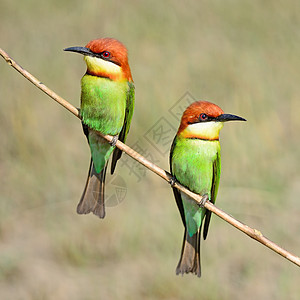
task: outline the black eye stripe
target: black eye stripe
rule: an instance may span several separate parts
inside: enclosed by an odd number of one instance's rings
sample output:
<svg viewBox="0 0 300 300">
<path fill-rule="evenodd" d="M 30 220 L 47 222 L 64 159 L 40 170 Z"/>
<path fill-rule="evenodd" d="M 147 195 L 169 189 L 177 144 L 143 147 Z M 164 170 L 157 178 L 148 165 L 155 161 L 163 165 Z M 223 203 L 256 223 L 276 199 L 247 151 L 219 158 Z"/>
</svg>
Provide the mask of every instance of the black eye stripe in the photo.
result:
<svg viewBox="0 0 300 300">
<path fill-rule="evenodd" d="M 121 66 L 121 64 L 120 63 L 115 61 L 111 59 L 111 56 L 110 52 L 106 51 L 104 51 L 99 53 L 91 52 L 90 56 L 91 56 L 103 59 L 104 60 L 109 61 L 119 66 Z M 108 57 L 105 57 L 103 54 L 106 52 L 110 54 L 109 55 Z"/>
<path fill-rule="evenodd" d="M 196 118 L 195 120 L 191 122 L 192 121 L 187 122 L 189 125 L 192 124 L 200 123 L 205 122 L 216 121 L 216 119 L 217 118 L 206 115 L 207 117 L 203 120 L 202 118 L 201 120 L 200 114 L 197 120 Z"/>
<path fill-rule="evenodd" d="M 212 118 L 206 114 L 205 113 L 201 113 L 198 118 L 198 122 L 206 122 L 212 120 Z"/>
</svg>

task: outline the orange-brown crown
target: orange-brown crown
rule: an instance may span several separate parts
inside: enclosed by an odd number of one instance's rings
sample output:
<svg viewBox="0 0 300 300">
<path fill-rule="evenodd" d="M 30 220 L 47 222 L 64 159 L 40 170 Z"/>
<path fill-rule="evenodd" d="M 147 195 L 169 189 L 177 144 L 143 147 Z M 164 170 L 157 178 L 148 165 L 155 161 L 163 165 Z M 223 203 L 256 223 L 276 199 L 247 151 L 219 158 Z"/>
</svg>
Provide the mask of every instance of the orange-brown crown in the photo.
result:
<svg viewBox="0 0 300 300">
<path fill-rule="evenodd" d="M 128 81 L 132 81 L 132 77 L 130 69 L 128 62 L 127 51 L 126 47 L 119 41 L 115 39 L 111 38 L 99 38 L 101 39 L 96 39 L 89 42 L 85 47 L 89 49 L 93 52 L 96 53 L 100 53 L 104 51 L 108 51 L 111 55 L 110 60 L 115 63 L 119 65 L 122 69 L 124 76 Z"/>
<path fill-rule="evenodd" d="M 181 123 L 179 128 L 177 134 L 179 134 L 184 130 L 186 129 L 189 124 L 192 124 L 198 122 L 200 114 L 206 114 L 207 116 L 215 118 L 224 113 L 222 109 L 218 106 L 217 105 L 210 102 L 204 101 L 197 101 L 188 106 L 184 112 L 181 119 Z"/>
</svg>

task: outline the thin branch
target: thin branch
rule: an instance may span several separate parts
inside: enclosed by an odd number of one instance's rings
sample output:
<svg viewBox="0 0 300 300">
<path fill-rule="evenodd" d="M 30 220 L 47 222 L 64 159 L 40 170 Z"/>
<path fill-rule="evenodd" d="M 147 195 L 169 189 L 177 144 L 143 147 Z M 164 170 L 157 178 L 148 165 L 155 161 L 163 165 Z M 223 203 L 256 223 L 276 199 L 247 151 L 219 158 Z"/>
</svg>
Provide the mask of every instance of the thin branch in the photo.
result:
<svg viewBox="0 0 300 300">
<path fill-rule="evenodd" d="M 46 86 L 34 76 L 24 69 L 11 58 L 5 51 L 0 48 L 0 55 L 5 59 L 7 63 L 15 69 L 22 75 L 37 87 L 57 102 L 63 106 L 67 109 L 77 117 L 79 117 L 79 112 L 77 108 L 76 108 L 68 102 L 54 92 Z"/>
<path fill-rule="evenodd" d="M 224 212 L 209 201 L 205 201 L 204 207 L 212 212 L 244 233 L 272 250 L 300 267 L 300 258 L 282 248 L 264 236 L 261 232 L 242 223 Z M 14 68 L 32 83 L 80 119 L 80 115 L 78 109 L 59 96 L 15 62 L 7 53 L 0 48 L 0 55 L 5 59 L 8 64 Z M 172 175 L 154 164 L 138 153 L 120 141 L 117 141 L 116 146 L 128 155 L 171 184 Z M 193 198 L 196 202 L 201 203 L 202 197 L 199 195 L 192 192 L 176 181 L 173 186 L 184 193 Z M 111 141 L 113 137 L 108 135 L 103 136 L 107 141 Z"/>
</svg>

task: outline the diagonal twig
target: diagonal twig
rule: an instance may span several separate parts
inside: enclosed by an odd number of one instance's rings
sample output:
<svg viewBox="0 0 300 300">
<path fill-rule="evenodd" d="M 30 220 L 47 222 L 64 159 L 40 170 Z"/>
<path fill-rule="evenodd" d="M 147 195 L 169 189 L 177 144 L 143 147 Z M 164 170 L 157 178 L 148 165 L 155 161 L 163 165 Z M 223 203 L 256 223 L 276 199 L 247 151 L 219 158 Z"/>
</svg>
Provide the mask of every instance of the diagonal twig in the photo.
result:
<svg viewBox="0 0 300 300">
<path fill-rule="evenodd" d="M 209 201 L 205 201 L 204 207 L 212 212 L 244 233 L 272 250 L 300 267 L 300 258 L 284 249 L 264 236 L 261 232 L 242 223 L 224 212 Z M 33 84 L 80 119 L 79 110 L 72 105 L 67 101 L 55 93 L 13 60 L 5 51 L 0 48 L 0 54 L 6 61 L 6 62 L 20 73 Z M 172 183 L 172 175 L 154 164 L 138 153 L 123 143 L 118 140 L 116 144 L 117 147 L 131 157 L 168 182 L 168 183 Z M 183 192 L 195 200 L 196 202 L 201 203 L 202 197 L 199 195 L 192 192 L 177 182 L 171 185 Z M 108 135 L 102 135 L 109 143 L 113 137 Z"/>
</svg>

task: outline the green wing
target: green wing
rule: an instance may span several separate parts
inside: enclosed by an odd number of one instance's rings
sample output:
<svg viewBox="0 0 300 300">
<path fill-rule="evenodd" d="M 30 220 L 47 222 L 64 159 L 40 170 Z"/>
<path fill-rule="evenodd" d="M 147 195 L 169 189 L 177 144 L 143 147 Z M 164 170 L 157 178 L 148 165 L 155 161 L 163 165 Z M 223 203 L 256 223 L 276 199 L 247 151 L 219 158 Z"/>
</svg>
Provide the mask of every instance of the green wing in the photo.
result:
<svg viewBox="0 0 300 300">
<path fill-rule="evenodd" d="M 134 108 L 135 95 L 135 91 L 134 86 L 132 82 L 128 82 L 129 90 L 128 88 L 126 103 L 125 117 L 123 126 L 121 131 L 119 135 L 119 139 L 121 142 L 125 142 L 129 131 L 130 126 Z M 113 153 L 111 167 L 111 174 L 113 174 L 116 166 L 117 161 L 119 160 L 122 154 L 121 150 L 117 148 L 116 147 Z"/>
<path fill-rule="evenodd" d="M 174 196 L 180 213 L 182 221 L 184 226 L 186 226 L 185 216 L 184 211 L 183 203 L 182 202 L 182 198 L 180 192 L 177 188 L 173 187 L 172 186 Z M 170 152 L 169 162 L 170 166 L 170 171 L 172 175 L 176 178 L 177 177 L 173 174 L 172 167 L 172 159 L 173 151 L 176 145 L 176 140 L 177 142 L 176 135 L 175 137 L 172 144 Z"/>
<path fill-rule="evenodd" d="M 212 180 L 211 197 L 211 202 L 214 203 L 215 203 L 216 198 L 218 191 L 220 176 L 221 163 L 220 162 L 220 152 L 218 152 L 215 160 L 213 163 L 213 176 Z M 211 211 L 207 210 L 206 209 L 206 213 L 205 220 L 203 234 L 203 238 L 206 239 L 208 232 L 209 225 L 211 216 Z"/>
</svg>

